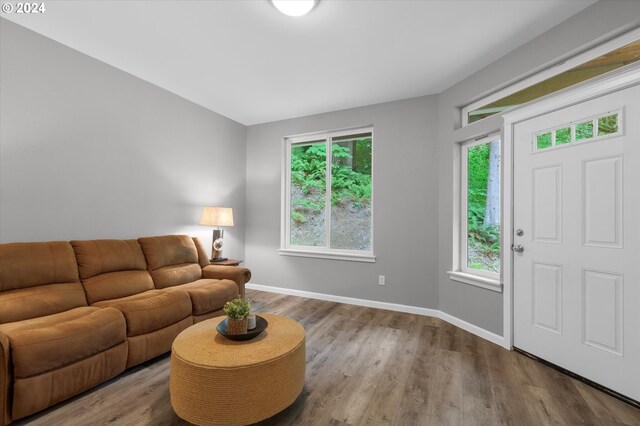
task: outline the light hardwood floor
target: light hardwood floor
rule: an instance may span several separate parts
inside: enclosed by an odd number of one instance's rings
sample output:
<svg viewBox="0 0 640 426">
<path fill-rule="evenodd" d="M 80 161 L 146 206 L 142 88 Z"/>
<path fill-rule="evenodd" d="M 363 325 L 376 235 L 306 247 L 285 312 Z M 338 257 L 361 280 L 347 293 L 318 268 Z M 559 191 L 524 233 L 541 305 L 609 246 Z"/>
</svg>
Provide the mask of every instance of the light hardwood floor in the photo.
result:
<svg viewBox="0 0 640 426">
<path fill-rule="evenodd" d="M 305 389 L 292 406 L 261 424 L 268 425 L 517 425 L 640 425 L 640 411 L 618 400 L 517 353 L 508 351 L 438 319 L 408 314 L 254 291 L 247 291 L 258 311 L 284 315 L 297 320 L 305 327 L 307 335 L 307 371 Z M 166 355 L 127 372 L 107 383 L 46 411 L 16 423 L 20 425 L 187 425 L 175 415 L 170 405 L 168 383 L 170 356 Z"/>
</svg>

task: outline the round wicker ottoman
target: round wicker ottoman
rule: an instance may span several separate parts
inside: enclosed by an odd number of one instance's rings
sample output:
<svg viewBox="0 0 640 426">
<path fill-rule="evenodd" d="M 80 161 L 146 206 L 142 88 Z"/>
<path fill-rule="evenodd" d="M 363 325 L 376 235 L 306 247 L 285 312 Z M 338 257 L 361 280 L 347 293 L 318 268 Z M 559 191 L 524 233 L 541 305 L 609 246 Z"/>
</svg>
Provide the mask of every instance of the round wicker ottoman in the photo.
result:
<svg viewBox="0 0 640 426">
<path fill-rule="evenodd" d="M 299 323 L 288 318 L 266 314 L 259 314 L 269 322 L 268 329 L 255 339 L 243 342 L 231 341 L 218 334 L 215 328 L 225 317 L 218 317 L 198 323 L 186 329 L 177 336 L 172 345 L 170 379 L 170 394 L 172 406 L 179 417 L 197 425 L 242 425 L 254 423 L 273 416 L 293 403 L 303 389 L 305 374 L 305 330 Z"/>
</svg>

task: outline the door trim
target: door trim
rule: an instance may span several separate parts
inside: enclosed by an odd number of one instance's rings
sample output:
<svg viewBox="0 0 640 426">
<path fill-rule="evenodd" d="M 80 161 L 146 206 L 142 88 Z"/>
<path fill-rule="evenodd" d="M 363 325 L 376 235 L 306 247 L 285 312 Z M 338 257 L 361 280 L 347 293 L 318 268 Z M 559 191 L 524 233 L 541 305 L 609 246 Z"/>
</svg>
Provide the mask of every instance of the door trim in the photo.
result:
<svg viewBox="0 0 640 426">
<path fill-rule="evenodd" d="M 503 324 L 504 348 L 513 349 L 514 334 L 513 289 L 513 263 L 514 259 L 511 247 L 513 240 L 513 223 L 514 213 L 513 196 L 514 164 L 514 129 L 516 124 L 549 113 L 621 90 L 640 84 L 640 64 L 637 63 L 595 79 L 547 96 L 514 109 L 501 115 L 504 119 L 501 135 L 503 141 L 503 206 L 503 237 L 502 241 L 503 253 L 502 265 L 503 287 Z"/>
</svg>

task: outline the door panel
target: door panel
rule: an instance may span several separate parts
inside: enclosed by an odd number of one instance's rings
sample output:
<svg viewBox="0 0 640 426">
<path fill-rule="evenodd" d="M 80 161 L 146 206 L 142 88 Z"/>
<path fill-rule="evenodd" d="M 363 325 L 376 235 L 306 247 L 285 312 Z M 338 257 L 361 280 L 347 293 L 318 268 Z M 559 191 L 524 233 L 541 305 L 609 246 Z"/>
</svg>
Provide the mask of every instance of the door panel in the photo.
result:
<svg viewBox="0 0 640 426">
<path fill-rule="evenodd" d="M 525 235 L 513 237 L 514 244 L 524 246 L 524 253 L 514 253 L 514 346 L 536 355 L 636 400 L 640 399 L 640 86 L 633 87 L 519 123 L 514 126 L 514 229 L 522 229 Z M 604 129 L 605 117 L 618 113 L 618 125 Z M 567 128 L 571 129 L 571 140 L 567 142 Z M 554 129 L 562 136 L 557 144 Z"/>
<path fill-rule="evenodd" d="M 532 188 L 533 196 L 533 231 L 535 242 L 562 243 L 562 165 L 539 168 L 533 170 Z"/>
<path fill-rule="evenodd" d="M 600 247 L 622 248 L 622 236 L 623 232 L 622 219 L 623 210 L 622 201 L 623 197 L 622 188 L 622 155 L 597 159 L 591 159 L 583 161 L 583 198 L 584 202 L 583 211 L 583 240 L 585 245 Z"/>
<path fill-rule="evenodd" d="M 588 345 L 608 351 L 618 355 L 623 355 L 623 347 L 622 324 L 623 320 L 622 293 L 622 275 L 588 270 L 584 270 L 582 284 L 583 306 L 583 319 L 584 343 Z"/>
<path fill-rule="evenodd" d="M 562 267 L 557 265 L 549 265 L 533 263 L 533 277 L 532 281 L 533 293 L 533 322 L 535 326 L 560 334 L 561 330 L 562 306 L 561 302 L 562 298 Z"/>
</svg>

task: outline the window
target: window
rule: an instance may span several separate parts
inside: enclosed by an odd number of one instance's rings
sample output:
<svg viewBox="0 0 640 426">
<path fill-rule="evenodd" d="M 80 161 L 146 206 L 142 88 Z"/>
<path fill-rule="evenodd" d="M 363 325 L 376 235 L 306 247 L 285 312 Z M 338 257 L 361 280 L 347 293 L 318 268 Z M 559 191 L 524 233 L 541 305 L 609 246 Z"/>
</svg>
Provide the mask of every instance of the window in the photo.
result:
<svg viewBox="0 0 640 426">
<path fill-rule="evenodd" d="M 594 117 L 563 125 L 559 128 L 543 130 L 534 134 L 534 152 L 546 151 L 547 149 L 568 146 L 573 146 L 577 143 L 595 141 L 620 135 L 621 133 L 621 110 L 610 112 Z"/>
<path fill-rule="evenodd" d="M 281 254 L 365 261 L 373 261 L 372 225 L 373 221 L 372 188 L 372 153 L 373 137 L 371 128 L 287 138 L 285 144 L 283 227 Z"/>
<path fill-rule="evenodd" d="M 461 146 L 461 186 L 460 229 L 460 258 L 459 272 L 451 272 L 451 278 L 500 290 L 501 252 L 501 144 L 499 136 L 495 135 L 475 141 L 467 142 Z M 480 278 L 470 282 L 459 277 L 471 276 Z M 455 274 L 459 275 L 456 279 Z"/>
<path fill-rule="evenodd" d="M 463 124 L 469 124 L 555 92 L 622 67 L 640 61 L 640 42 L 637 38 L 640 34 L 636 31 L 569 60 L 553 68 L 546 70 L 523 81 L 463 108 Z M 634 37 L 635 41 L 629 43 Z"/>
</svg>

